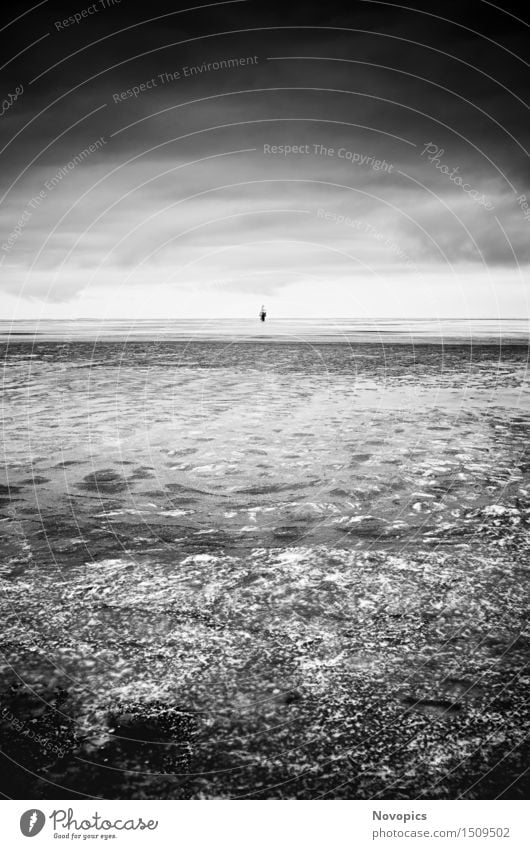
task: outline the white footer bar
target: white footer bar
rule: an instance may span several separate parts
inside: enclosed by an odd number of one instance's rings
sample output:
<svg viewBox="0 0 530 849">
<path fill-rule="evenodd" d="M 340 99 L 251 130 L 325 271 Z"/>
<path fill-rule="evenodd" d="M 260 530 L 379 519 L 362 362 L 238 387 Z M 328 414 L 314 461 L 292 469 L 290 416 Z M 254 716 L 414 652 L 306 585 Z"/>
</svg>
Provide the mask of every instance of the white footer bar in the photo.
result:
<svg viewBox="0 0 530 849">
<path fill-rule="evenodd" d="M 158 849 L 283 849 L 359 849 L 383 847 L 430 849 L 472 847 L 523 849 L 530 847 L 530 804 L 519 801 L 293 801 L 218 800 L 204 801 L 76 801 L 11 800 L 0 803 L 1 829 L 1 845 L 7 847 L 38 847 L 84 845 L 103 847 L 152 847 Z"/>
</svg>

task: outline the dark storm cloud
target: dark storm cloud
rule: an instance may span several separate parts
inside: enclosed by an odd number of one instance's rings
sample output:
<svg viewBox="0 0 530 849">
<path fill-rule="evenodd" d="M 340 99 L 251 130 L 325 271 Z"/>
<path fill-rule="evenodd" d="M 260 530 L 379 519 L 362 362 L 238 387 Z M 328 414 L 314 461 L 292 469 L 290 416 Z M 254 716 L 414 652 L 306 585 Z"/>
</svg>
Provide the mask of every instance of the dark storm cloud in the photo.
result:
<svg viewBox="0 0 530 849">
<path fill-rule="evenodd" d="M 373 231 L 427 268 L 442 270 L 454 265 L 509 268 L 530 262 L 530 227 L 521 197 L 530 195 L 527 109 L 525 105 L 525 26 L 508 13 L 518 13 L 505 3 L 504 14 L 487 2 L 447 3 L 442 7 L 397 8 L 385 3 L 320 4 L 228 3 L 178 14 L 174 4 L 97 3 L 45 3 L 1 32 L 4 44 L 3 92 L 22 84 L 25 92 L 1 119 L 2 169 L 0 219 L 3 243 L 18 228 L 20 232 L 6 254 L 6 288 L 14 292 L 23 273 L 32 268 L 28 291 L 41 291 L 51 270 L 58 269 L 54 298 L 67 300 L 86 286 L 86 269 L 101 263 L 112 270 L 106 279 L 146 262 L 184 267 L 226 243 L 326 242 L 332 251 L 347 249 L 354 259 L 329 262 L 339 278 L 354 261 L 391 274 L 403 271 L 394 254 L 386 255 Z M 276 274 L 282 261 L 287 274 L 305 268 L 305 257 L 279 248 L 256 247 L 253 260 Z M 318 208 L 365 224 L 323 226 Z M 265 145 L 306 147 L 308 152 L 286 156 L 264 153 Z M 227 278 L 237 261 L 216 255 L 217 272 Z M 50 191 L 42 188 L 62 169 L 67 171 Z M 44 203 L 35 208 L 30 205 L 38 191 L 45 191 Z M 390 172 L 371 167 L 379 160 L 391 164 Z M 95 152 L 85 151 L 101 137 L 105 141 Z M 241 272 L 252 253 L 244 249 Z M 288 218 L 283 211 L 291 207 L 300 211 Z M 79 12 L 80 22 L 63 23 Z"/>
</svg>

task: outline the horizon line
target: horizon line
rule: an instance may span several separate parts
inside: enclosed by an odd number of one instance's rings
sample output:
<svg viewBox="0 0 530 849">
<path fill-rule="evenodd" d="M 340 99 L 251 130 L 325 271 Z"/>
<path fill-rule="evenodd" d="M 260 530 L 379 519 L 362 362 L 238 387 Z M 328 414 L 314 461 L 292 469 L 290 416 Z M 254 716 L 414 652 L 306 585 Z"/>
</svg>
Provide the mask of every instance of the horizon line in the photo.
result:
<svg viewBox="0 0 530 849">
<path fill-rule="evenodd" d="M 485 321 L 489 320 L 506 321 L 530 321 L 530 316 L 446 316 L 442 317 L 436 316 L 403 316 L 379 317 L 373 316 L 361 317 L 353 315 L 331 316 L 307 316 L 303 317 L 287 316 L 276 316 L 266 321 L 282 320 L 299 321 L 346 320 L 371 321 L 377 322 L 398 321 Z M 0 318 L 0 322 L 9 323 L 28 321 L 55 321 L 59 322 L 86 321 L 119 321 L 140 322 L 159 321 L 163 322 L 186 321 L 237 321 L 254 320 L 254 315 L 242 316 L 206 317 L 197 316 L 175 317 L 170 318 L 160 316 L 147 318 L 143 317 L 104 317 L 92 316 L 84 317 L 78 316 L 70 318 L 55 317 Z"/>
</svg>

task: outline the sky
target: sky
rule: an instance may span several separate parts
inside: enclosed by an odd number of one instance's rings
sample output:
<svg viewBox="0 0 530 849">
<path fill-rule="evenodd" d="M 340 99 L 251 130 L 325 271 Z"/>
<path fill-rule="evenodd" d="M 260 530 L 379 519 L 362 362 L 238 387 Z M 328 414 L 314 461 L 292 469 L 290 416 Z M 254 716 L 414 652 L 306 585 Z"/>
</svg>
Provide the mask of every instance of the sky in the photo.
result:
<svg viewBox="0 0 530 849">
<path fill-rule="evenodd" d="M 271 317 L 529 317 L 530 215 L 529 123 L 526 99 L 528 27 L 515 3 L 463 2 L 396 4 L 363 0 L 346 3 L 200 2 L 136 4 L 127 0 L 9 4 L 1 13 L 0 222 L 0 318 L 201 318 L 254 316 L 264 302 Z"/>
</svg>

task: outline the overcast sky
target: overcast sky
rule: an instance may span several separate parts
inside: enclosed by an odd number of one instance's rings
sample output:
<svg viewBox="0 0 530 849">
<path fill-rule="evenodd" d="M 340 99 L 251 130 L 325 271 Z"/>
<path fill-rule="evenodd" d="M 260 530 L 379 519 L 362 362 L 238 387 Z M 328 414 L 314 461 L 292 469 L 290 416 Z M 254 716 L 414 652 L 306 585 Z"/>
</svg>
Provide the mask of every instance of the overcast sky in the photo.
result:
<svg viewBox="0 0 530 849">
<path fill-rule="evenodd" d="M 275 316 L 525 316 L 529 315 L 530 215 L 521 196 L 530 197 L 528 157 L 528 28 L 514 4 L 477 2 L 415 3 L 421 11 L 380 2 L 320 3 L 231 2 L 178 13 L 174 3 L 80 2 L 50 3 L 8 5 L 1 14 L 3 115 L 0 119 L 0 309 L 3 317 L 197 317 L 254 315 L 263 301 Z"/>
</svg>

